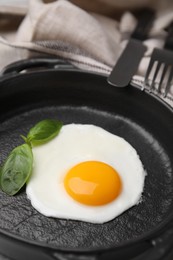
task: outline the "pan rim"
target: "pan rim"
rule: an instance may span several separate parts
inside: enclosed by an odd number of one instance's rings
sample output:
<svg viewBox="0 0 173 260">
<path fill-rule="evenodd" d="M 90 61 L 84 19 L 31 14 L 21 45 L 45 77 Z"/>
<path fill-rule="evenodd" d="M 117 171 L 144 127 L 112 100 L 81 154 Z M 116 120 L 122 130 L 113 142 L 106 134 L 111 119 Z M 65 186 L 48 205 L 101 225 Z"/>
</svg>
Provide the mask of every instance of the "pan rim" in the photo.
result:
<svg viewBox="0 0 173 260">
<path fill-rule="evenodd" d="M 120 242 L 117 246 L 107 246 L 103 248 L 97 248 L 99 247 L 93 248 L 80 248 L 82 247 L 74 248 L 69 248 L 71 247 L 65 248 L 57 246 L 49 245 L 43 242 L 41 242 L 34 240 L 27 240 L 27 239 L 11 233 L 9 235 L 8 231 L 2 230 L 0 228 L 0 235 L 4 235 L 6 239 L 13 239 L 16 241 L 13 241 L 21 244 L 21 246 L 25 244 L 28 246 L 35 247 L 42 249 L 47 249 L 55 251 L 64 253 L 89 254 L 94 254 L 103 253 L 107 251 L 122 250 L 126 250 L 124 249 L 129 248 L 135 244 L 135 245 L 139 244 L 143 242 L 147 242 L 149 246 L 153 246 L 155 240 L 157 239 L 168 230 L 167 227 L 173 219 L 173 211 L 166 219 L 157 225 L 154 229 L 150 230 L 143 235 L 139 236 L 137 239 L 135 238 L 129 240 L 124 242 Z"/>
</svg>

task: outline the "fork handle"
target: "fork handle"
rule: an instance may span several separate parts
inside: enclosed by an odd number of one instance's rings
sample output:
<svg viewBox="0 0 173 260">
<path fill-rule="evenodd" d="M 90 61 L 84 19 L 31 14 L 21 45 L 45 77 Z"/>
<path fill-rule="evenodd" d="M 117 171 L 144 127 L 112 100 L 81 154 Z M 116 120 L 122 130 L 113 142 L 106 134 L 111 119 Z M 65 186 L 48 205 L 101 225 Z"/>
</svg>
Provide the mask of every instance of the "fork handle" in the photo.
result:
<svg viewBox="0 0 173 260">
<path fill-rule="evenodd" d="M 169 50 L 173 50 L 173 22 L 171 22 L 171 24 L 169 26 L 168 30 L 168 34 L 166 38 L 165 45 L 164 43 L 164 48 Z"/>
</svg>

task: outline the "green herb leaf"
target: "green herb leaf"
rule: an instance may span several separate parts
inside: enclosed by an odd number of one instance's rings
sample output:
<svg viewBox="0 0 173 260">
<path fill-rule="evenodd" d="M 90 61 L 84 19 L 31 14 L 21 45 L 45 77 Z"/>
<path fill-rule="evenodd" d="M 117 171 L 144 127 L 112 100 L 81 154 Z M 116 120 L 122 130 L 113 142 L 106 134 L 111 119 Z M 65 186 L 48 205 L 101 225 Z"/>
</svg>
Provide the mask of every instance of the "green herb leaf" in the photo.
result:
<svg viewBox="0 0 173 260">
<path fill-rule="evenodd" d="M 62 124 L 61 122 L 56 120 L 47 119 L 42 121 L 41 121 L 36 124 L 33 128 L 31 128 L 27 136 L 27 141 L 28 143 L 32 143 L 32 145 L 37 145 L 42 144 L 49 141 L 55 137 L 59 132 L 62 126 Z"/>
<path fill-rule="evenodd" d="M 23 142 L 26 142 L 27 144 L 28 141 L 26 137 L 22 135 L 19 136 L 25 141 Z"/>
<path fill-rule="evenodd" d="M 33 160 L 33 156 L 31 148 L 28 144 L 24 144 L 19 146 L 12 150 L 1 169 L 0 179 L 1 187 L 2 190 L 9 195 L 14 195 L 21 189 L 28 179 L 29 178 L 32 171 Z"/>
</svg>

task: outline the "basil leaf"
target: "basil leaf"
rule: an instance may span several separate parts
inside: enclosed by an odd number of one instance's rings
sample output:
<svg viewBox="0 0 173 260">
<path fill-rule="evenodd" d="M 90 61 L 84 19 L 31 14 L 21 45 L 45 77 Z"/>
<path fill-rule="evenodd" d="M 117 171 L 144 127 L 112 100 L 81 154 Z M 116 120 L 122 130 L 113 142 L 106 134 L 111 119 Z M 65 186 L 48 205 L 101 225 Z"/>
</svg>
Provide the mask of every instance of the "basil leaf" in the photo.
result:
<svg viewBox="0 0 173 260">
<path fill-rule="evenodd" d="M 31 128 L 27 136 L 27 141 L 28 143 L 32 143 L 32 145 L 37 145 L 42 144 L 48 141 L 49 141 L 55 137 L 59 132 L 62 126 L 62 124 L 61 122 L 56 120 L 47 119 L 42 121 L 41 121 L 36 124 L 33 128 Z"/>
<path fill-rule="evenodd" d="M 30 176 L 32 171 L 33 160 L 33 156 L 31 148 L 28 144 L 24 144 L 19 146 L 12 150 L 1 169 L 1 174 L 0 178 L 1 188 L 3 191 L 9 195 L 15 195 L 24 185 Z"/>
<path fill-rule="evenodd" d="M 24 141 L 25 142 L 26 142 L 27 144 L 28 140 L 25 136 L 21 135 L 20 136 Z M 28 142 L 28 144 L 29 144 L 29 143 Z"/>
</svg>

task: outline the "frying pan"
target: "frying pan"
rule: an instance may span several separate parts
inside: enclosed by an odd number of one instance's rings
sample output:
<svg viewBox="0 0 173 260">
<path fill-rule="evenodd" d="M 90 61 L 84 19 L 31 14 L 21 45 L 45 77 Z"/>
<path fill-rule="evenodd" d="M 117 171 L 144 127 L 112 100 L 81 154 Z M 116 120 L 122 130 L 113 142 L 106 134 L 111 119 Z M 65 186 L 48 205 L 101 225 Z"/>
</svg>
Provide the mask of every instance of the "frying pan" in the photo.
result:
<svg viewBox="0 0 173 260">
<path fill-rule="evenodd" d="M 103 224 L 93 224 L 84 222 L 61 219 L 47 218 L 36 211 L 31 205 L 25 194 L 25 187 L 20 193 L 13 197 L 7 196 L 0 190 L 0 252 L 16 260 L 31 259 L 51 260 L 56 259 L 84 260 L 109 259 L 132 259 L 136 260 L 147 259 L 163 259 L 172 247 L 173 229 L 173 138 L 172 130 L 173 126 L 173 110 L 156 96 L 131 85 L 126 88 L 116 88 L 108 84 L 106 76 L 79 70 L 70 65 L 56 59 L 32 59 L 18 62 L 7 67 L 2 74 L 0 81 L 0 163 L 2 163 L 12 148 L 22 143 L 20 135 L 25 135 L 32 126 L 40 120 L 47 118 L 55 118 L 61 120 L 64 124 L 73 123 L 93 124 L 102 127 L 108 131 L 124 138 L 137 150 L 147 174 L 142 202 L 128 210 L 110 222 Z"/>
</svg>

